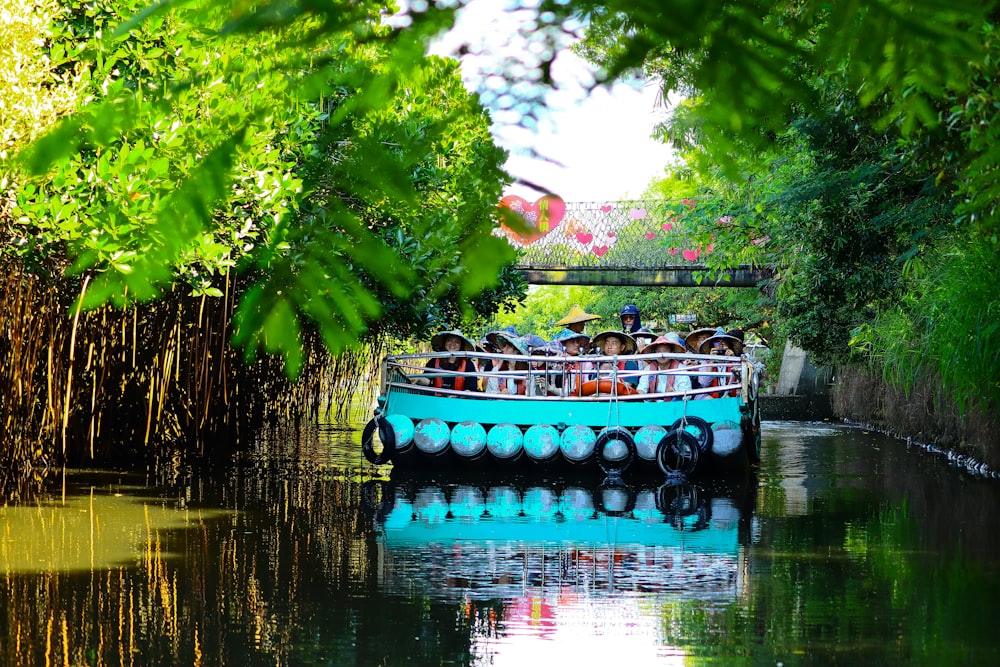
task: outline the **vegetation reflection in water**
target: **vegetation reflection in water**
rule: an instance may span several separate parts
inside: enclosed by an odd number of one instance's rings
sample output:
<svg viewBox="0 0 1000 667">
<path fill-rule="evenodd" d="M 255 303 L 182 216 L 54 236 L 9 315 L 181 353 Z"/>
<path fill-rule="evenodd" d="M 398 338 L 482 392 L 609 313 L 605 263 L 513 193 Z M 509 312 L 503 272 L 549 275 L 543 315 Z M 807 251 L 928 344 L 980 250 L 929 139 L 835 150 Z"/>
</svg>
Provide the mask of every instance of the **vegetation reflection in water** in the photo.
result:
<svg viewBox="0 0 1000 667">
<path fill-rule="evenodd" d="M 589 479 L 369 477 L 357 456 L 357 433 L 329 429 L 305 432 L 278 442 L 222 475 L 188 474 L 143 489 L 90 483 L 44 503 L 4 509 L 5 578 L 0 585 L 0 665 L 259 665 L 540 664 L 777 664 L 995 664 L 1000 656 L 993 626 L 1000 600 L 995 485 L 965 478 L 923 457 L 908 454 L 898 441 L 852 429 L 767 423 L 760 476 L 742 483 L 659 486 L 659 480 L 633 480 L 624 488 Z M 56 534 L 76 532 L 74 561 L 50 553 Z"/>
<path fill-rule="evenodd" d="M 0 571 L 6 575 L 55 572 L 93 571 L 122 566 L 134 566 L 167 557 L 163 536 L 169 530 L 195 528 L 204 521 L 228 516 L 231 512 L 215 510 L 195 510 L 160 500 L 131 496 L 136 492 L 142 493 L 143 489 L 118 488 L 114 490 L 91 487 L 82 491 L 85 495 L 68 495 L 56 498 L 46 498 L 34 504 L 0 507 Z"/>
</svg>

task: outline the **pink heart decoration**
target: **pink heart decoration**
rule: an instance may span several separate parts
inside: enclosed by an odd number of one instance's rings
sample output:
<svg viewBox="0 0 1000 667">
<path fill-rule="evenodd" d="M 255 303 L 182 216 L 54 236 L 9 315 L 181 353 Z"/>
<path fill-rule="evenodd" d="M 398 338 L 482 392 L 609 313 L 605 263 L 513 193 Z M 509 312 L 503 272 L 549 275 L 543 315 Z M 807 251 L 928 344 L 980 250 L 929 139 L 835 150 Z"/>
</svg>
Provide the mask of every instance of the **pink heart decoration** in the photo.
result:
<svg viewBox="0 0 1000 667">
<path fill-rule="evenodd" d="M 699 251 L 695 250 L 685 250 L 681 253 L 685 260 L 691 261 L 695 261 L 699 255 Z"/>
<path fill-rule="evenodd" d="M 528 245 L 543 237 L 558 226 L 565 214 L 566 204 L 560 197 L 546 195 L 531 203 L 521 197 L 514 195 L 509 195 L 501 199 L 499 206 L 506 209 L 520 217 L 523 226 L 529 229 L 524 233 L 512 229 L 501 221 L 501 226 L 509 238 L 522 245 Z"/>
<path fill-rule="evenodd" d="M 592 246 L 592 252 L 598 257 L 600 257 L 607 253 L 610 247 L 606 246 Z"/>
<path fill-rule="evenodd" d="M 696 204 L 696 200 L 694 199 L 682 199 L 682 204 L 686 206 L 690 209 L 693 209 Z"/>
<path fill-rule="evenodd" d="M 673 227 L 672 223 L 666 222 L 661 225 L 661 228 L 665 231 L 670 231 Z"/>
<path fill-rule="evenodd" d="M 704 250 L 705 254 L 710 254 L 713 252 L 714 248 L 714 243 L 710 243 Z"/>
<path fill-rule="evenodd" d="M 609 238 L 613 238 L 616 237 L 616 233 L 614 231 L 610 231 L 606 234 Z"/>
<path fill-rule="evenodd" d="M 672 248 L 668 248 L 668 253 L 672 255 L 676 255 L 677 254 L 679 250 L 675 247 L 670 247 Z"/>
<path fill-rule="evenodd" d="M 652 240 L 655 238 L 655 233 L 651 232 L 647 232 L 645 235 L 647 239 Z"/>
<path fill-rule="evenodd" d="M 604 205 L 600 207 L 600 210 L 604 213 L 608 213 L 614 208 L 610 205 Z"/>
<path fill-rule="evenodd" d="M 635 220 L 642 219 L 646 216 L 646 208 L 635 209 L 635 208 L 630 211 L 630 217 Z"/>
<path fill-rule="evenodd" d="M 586 245 L 590 243 L 593 239 L 592 234 L 588 233 L 577 233 L 576 238 L 580 244 Z"/>
</svg>

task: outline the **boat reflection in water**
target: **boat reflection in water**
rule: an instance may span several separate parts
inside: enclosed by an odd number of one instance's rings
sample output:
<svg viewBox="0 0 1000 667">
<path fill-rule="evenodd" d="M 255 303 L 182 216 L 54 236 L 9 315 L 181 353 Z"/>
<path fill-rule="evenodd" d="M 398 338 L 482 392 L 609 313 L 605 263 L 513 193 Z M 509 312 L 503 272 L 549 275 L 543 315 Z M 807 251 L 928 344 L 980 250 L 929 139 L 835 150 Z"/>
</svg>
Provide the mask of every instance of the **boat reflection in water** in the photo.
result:
<svg viewBox="0 0 1000 667">
<path fill-rule="evenodd" d="M 737 485 L 703 486 L 687 483 L 640 487 L 612 483 L 592 484 L 561 480 L 515 484 L 485 481 L 440 482 L 431 480 L 407 480 L 385 483 L 375 517 L 380 553 L 380 585 L 387 594 L 418 595 L 460 603 L 473 632 L 473 646 L 490 654 L 491 665 L 520 654 L 515 648 L 531 638 L 553 640 L 563 661 L 574 651 L 583 651 L 593 660 L 595 651 L 608 650 L 608 635 L 644 639 L 640 642 L 651 661 L 686 653 L 673 644 L 679 617 L 705 617 L 703 612 L 741 599 L 746 593 L 746 546 L 750 540 L 755 479 Z M 620 642 L 613 642 L 618 660 L 622 658 Z M 602 636 L 604 648 L 589 643 Z"/>
</svg>

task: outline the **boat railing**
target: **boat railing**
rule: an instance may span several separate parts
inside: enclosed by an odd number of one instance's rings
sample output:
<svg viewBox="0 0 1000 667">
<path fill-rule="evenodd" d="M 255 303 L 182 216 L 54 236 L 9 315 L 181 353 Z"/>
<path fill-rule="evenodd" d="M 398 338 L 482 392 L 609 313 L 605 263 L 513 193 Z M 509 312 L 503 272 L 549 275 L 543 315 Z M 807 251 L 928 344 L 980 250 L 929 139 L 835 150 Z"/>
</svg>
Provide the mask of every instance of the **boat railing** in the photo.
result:
<svg viewBox="0 0 1000 667">
<path fill-rule="evenodd" d="M 459 351 L 423 353 L 389 356 L 383 369 L 384 394 L 391 390 L 481 399 L 498 398 L 517 400 L 545 400 L 606 401 L 610 398 L 626 401 L 670 400 L 706 398 L 712 395 L 746 395 L 749 378 L 756 373 L 755 365 L 746 357 L 672 353 L 662 353 L 615 356 L 603 355 L 507 355 L 500 353 L 470 352 Z M 685 391 L 634 393 L 625 393 L 613 389 L 610 396 L 606 393 L 582 396 L 569 390 L 571 377 L 577 382 L 612 380 L 613 388 L 620 382 L 635 383 L 644 375 L 664 375 L 719 378 L 723 380 L 718 386 L 693 388 Z M 546 395 L 491 393 L 482 390 L 489 378 L 507 378 L 529 383 L 541 379 L 551 381 L 562 378 L 559 394 Z M 429 367 L 427 363 L 434 358 L 467 358 L 492 361 L 494 366 L 505 360 L 521 366 L 511 370 L 478 369 L 472 373 Z M 452 389 L 435 385 L 434 379 L 462 377 L 473 380 L 470 389 Z M 666 362 L 675 359 L 684 364 L 676 369 L 649 368 L 649 362 Z M 639 369 L 617 369 L 620 361 L 644 362 Z M 610 364 L 612 369 L 599 368 L 601 364 Z"/>
</svg>

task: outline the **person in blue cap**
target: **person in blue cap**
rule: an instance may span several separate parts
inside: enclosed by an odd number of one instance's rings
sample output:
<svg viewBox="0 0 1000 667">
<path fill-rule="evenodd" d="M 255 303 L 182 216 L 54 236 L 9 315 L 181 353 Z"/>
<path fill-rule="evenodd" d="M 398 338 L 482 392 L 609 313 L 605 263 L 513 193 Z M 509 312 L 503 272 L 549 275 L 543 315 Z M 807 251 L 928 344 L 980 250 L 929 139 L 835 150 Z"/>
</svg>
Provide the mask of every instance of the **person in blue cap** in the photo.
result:
<svg viewBox="0 0 1000 667">
<path fill-rule="evenodd" d="M 621 308 L 620 316 L 622 323 L 622 332 L 633 334 L 642 327 L 639 309 L 635 304 L 627 304 Z"/>
</svg>

